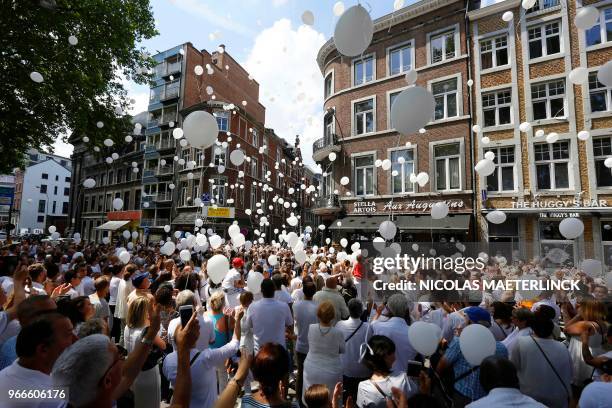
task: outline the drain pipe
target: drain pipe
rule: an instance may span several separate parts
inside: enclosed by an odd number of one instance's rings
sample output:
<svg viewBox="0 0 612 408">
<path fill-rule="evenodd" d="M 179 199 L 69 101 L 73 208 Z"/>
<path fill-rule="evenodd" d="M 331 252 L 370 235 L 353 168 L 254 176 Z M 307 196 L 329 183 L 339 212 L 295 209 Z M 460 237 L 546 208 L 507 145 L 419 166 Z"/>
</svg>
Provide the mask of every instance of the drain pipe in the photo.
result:
<svg viewBox="0 0 612 408">
<path fill-rule="evenodd" d="M 472 236 L 472 242 L 476 242 L 477 236 L 477 200 L 479 199 L 479 195 L 476 189 L 476 179 L 477 175 L 474 171 L 474 164 L 475 136 L 472 128 L 473 124 L 473 116 L 472 93 L 471 91 L 472 87 L 468 87 L 467 95 L 468 95 L 469 122 L 470 142 L 470 168 L 472 192 L 472 217 L 473 221 Z M 472 65 L 471 67 L 472 55 L 470 41 L 471 37 L 470 32 L 470 26 L 468 14 L 469 10 L 469 0 L 465 0 L 465 44 L 467 52 L 468 79 L 472 79 Z"/>
</svg>

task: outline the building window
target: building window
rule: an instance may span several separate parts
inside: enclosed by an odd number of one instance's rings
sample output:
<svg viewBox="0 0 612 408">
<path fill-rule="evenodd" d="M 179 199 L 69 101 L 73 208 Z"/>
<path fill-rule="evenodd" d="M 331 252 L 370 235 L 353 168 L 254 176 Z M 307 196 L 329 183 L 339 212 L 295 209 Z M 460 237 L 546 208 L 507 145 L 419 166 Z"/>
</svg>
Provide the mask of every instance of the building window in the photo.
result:
<svg viewBox="0 0 612 408">
<path fill-rule="evenodd" d="M 374 174 L 375 170 L 374 163 L 374 156 L 372 155 L 354 157 L 354 168 L 355 192 L 357 196 L 372 195 L 374 194 Z"/>
<path fill-rule="evenodd" d="M 488 69 L 490 68 L 504 66 L 508 64 L 508 50 L 507 35 L 483 40 L 480 42 L 481 62 L 481 69 Z"/>
<path fill-rule="evenodd" d="M 554 7 L 559 5 L 559 0 L 537 0 L 535 4 L 532 8 L 528 9 L 526 13 L 530 13 Z"/>
<path fill-rule="evenodd" d="M 53 194 L 56 195 L 57 195 L 58 191 L 58 186 L 54 186 L 54 190 Z"/>
<path fill-rule="evenodd" d="M 324 135 L 327 139 L 331 141 L 331 138 L 334 132 L 334 118 L 333 114 L 330 114 L 325 116 L 324 121 L 324 127 L 325 125 L 324 131 Z"/>
<path fill-rule="evenodd" d="M 251 176 L 254 178 L 258 178 L 258 164 L 257 159 L 253 158 L 251 158 Z"/>
<path fill-rule="evenodd" d="M 50 213 L 54 214 L 56 213 L 57 205 L 57 201 L 53 201 L 52 208 L 52 212 Z"/>
<path fill-rule="evenodd" d="M 47 185 L 45 184 L 41 184 L 40 187 L 40 193 L 44 194 L 47 193 Z"/>
<path fill-rule="evenodd" d="M 530 60 L 544 56 L 551 55 L 561 52 L 560 22 L 556 22 L 548 23 L 529 28 L 528 32 L 529 42 L 529 52 Z"/>
<path fill-rule="evenodd" d="M 354 81 L 353 85 L 355 86 L 363 84 L 372 81 L 374 78 L 374 58 L 371 56 L 356 60 L 355 59 L 353 70 L 354 78 L 353 76 Z"/>
<path fill-rule="evenodd" d="M 560 233 L 559 228 L 560 221 L 554 220 L 540 220 L 539 225 L 540 255 L 545 263 L 544 267 L 552 267 L 564 263 L 568 263 L 573 264 L 574 256 L 574 244 L 573 240 L 568 240 Z"/>
<path fill-rule="evenodd" d="M 590 100 L 591 112 L 600 112 L 612 110 L 612 87 L 607 87 L 597 80 L 597 72 L 589 73 L 589 86 Z"/>
<path fill-rule="evenodd" d="M 431 63 L 435 63 L 443 61 L 454 58 L 456 55 L 455 30 L 453 30 L 443 33 L 431 36 L 430 41 L 431 59 Z"/>
<path fill-rule="evenodd" d="M 257 191 L 256 186 L 252 185 L 251 188 L 250 209 L 255 212 L 257 200 Z"/>
<path fill-rule="evenodd" d="M 600 10 L 600 16 L 598 20 L 596 25 L 586 31 L 586 45 L 589 46 L 608 42 L 612 41 L 612 8 L 608 8 Z"/>
<path fill-rule="evenodd" d="M 537 186 L 538 190 L 544 190 L 567 189 L 570 187 L 569 178 L 569 164 L 570 158 L 569 141 L 562 141 L 551 144 L 547 143 L 534 144 L 534 148 L 537 179 Z"/>
<path fill-rule="evenodd" d="M 511 117 L 511 89 L 492 92 L 484 93 L 482 97 L 483 114 L 485 127 L 490 127 L 500 125 L 509 124 L 512 122 Z"/>
<path fill-rule="evenodd" d="M 269 170 L 268 166 L 265 162 L 263 163 L 262 164 L 262 178 L 263 178 L 267 180 L 269 176 L 268 174 Z"/>
<path fill-rule="evenodd" d="M 214 116 L 216 117 L 217 123 L 220 131 L 225 131 L 225 132 L 229 131 L 229 113 L 224 111 L 218 111 L 220 112 L 215 112 Z"/>
<path fill-rule="evenodd" d="M 533 116 L 534 120 L 559 118 L 563 118 L 565 115 L 564 109 L 565 103 L 565 84 L 564 80 L 557 80 L 551 82 L 531 85 L 531 92 L 533 112 Z"/>
<path fill-rule="evenodd" d="M 65 177 L 65 181 L 66 183 L 70 183 L 71 181 L 71 177 Z"/>
<path fill-rule="evenodd" d="M 412 67 L 412 45 L 408 44 L 389 50 L 389 71 L 390 75 L 393 75 L 409 71 Z"/>
<path fill-rule="evenodd" d="M 224 148 L 217 146 L 213 148 L 214 150 L 214 156 L 213 161 L 215 166 L 224 165 L 225 165 L 226 161 L 226 149 L 222 149 Z"/>
<path fill-rule="evenodd" d="M 39 223 L 43 223 L 44 221 L 44 216 L 37 216 L 37 222 Z"/>
<path fill-rule="evenodd" d="M 45 180 L 48 180 L 48 174 L 46 173 L 42 173 L 41 178 Z"/>
<path fill-rule="evenodd" d="M 509 147 L 502 147 L 487 149 L 495 154 L 494 162 L 495 164 L 495 171 L 487 177 L 487 191 L 494 192 L 498 192 L 511 191 L 515 190 L 514 170 L 515 160 L 515 149 L 513 145 Z"/>
<path fill-rule="evenodd" d="M 333 94 L 333 72 L 329 72 L 325 78 L 324 87 L 324 98 L 327 98 Z"/>
<path fill-rule="evenodd" d="M 460 175 L 460 143 L 453 143 L 451 144 L 437 145 L 434 149 L 434 156 L 436 176 L 436 188 L 438 191 L 449 190 L 458 190 L 461 188 Z"/>
<path fill-rule="evenodd" d="M 38 213 L 46 213 L 46 200 L 39 200 L 38 205 Z"/>
<path fill-rule="evenodd" d="M 612 137 L 593 138 L 593 153 L 595 164 L 596 179 L 598 187 L 612 187 L 612 170 L 604 165 L 606 159 L 612 156 Z"/>
<path fill-rule="evenodd" d="M 373 132 L 375 131 L 374 116 L 374 99 L 370 99 L 354 103 L 354 119 L 355 127 L 354 133 L 357 135 Z"/>
<path fill-rule="evenodd" d="M 414 191 L 414 185 L 410 181 L 410 177 L 414 172 L 414 154 L 413 150 L 404 149 L 404 150 L 391 151 L 392 173 L 397 171 L 397 175 L 392 177 L 392 190 L 393 194 L 412 192 Z"/>
<path fill-rule="evenodd" d="M 449 80 L 439 82 L 432 84 L 432 89 L 435 100 L 435 112 L 434 119 L 439 120 L 458 116 L 458 96 L 457 77 Z"/>
<path fill-rule="evenodd" d="M 606 267 L 610 268 L 612 265 L 612 220 L 601 220 L 601 233 L 603 248 L 603 260 Z"/>
<path fill-rule="evenodd" d="M 259 147 L 259 138 L 258 131 L 256 128 L 252 128 L 252 143 L 254 147 Z"/>
</svg>

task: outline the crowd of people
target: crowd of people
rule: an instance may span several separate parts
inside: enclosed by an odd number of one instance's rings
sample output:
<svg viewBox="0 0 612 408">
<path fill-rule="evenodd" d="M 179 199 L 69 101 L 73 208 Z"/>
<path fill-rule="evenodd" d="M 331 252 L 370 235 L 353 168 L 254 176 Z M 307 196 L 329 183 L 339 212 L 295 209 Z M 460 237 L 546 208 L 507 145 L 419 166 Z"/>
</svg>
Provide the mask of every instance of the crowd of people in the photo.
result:
<svg viewBox="0 0 612 408">
<path fill-rule="evenodd" d="M 406 275 L 399 269 L 380 275 L 372 274 L 372 258 L 359 251 L 348 257 L 338 245 L 305 247 L 306 261 L 287 245 L 257 244 L 235 248 L 228 243 L 204 252 L 192 251 L 187 261 L 178 250 L 165 255 L 158 244 L 132 244 L 128 259 L 118 257 L 120 244 L 23 241 L 0 249 L 0 406 L 26 406 L 119 407 L 272 407 L 486 407 L 612 407 L 612 296 L 606 284 L 576 268 L 545 269 L 539 260 L 509 262 L 490 257 L 484 270 L 457 274 L 451 271 L 422 270 Z M 545 279 L 577 278 L 580 290 L 525 292 L 509 290 L 471 291 L 375 291 L 374 280 L 501 279 L 529 274 Z M 495 346 L 479 364 L 472 364 L 460 336 L 471 324 L 485 327 L 495 339 Z M 418 321 L 436 325 L 440 338 L 433 353 L 422 354 L 407 334 Z M 214 255 L 225 256 L 230 266 L 221 279 L 207 272 L 207 261 Z M 62 398 L 48 398 L 34 390 L 65 390 Z"/>
</svg>

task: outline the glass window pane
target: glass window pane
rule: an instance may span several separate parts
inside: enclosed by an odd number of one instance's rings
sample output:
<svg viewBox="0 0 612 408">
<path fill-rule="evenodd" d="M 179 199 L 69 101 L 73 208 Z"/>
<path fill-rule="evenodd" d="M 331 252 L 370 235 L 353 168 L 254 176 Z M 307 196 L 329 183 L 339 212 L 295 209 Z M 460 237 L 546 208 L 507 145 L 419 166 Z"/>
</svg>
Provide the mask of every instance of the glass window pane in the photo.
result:
<svg viewBox="0 0 612 408">
<path fill-rule="evenodd" d="M 499 124 L 509 124 L 511 121 L 510 106 L 505 106 L 507 107 L 503 107 L 499 108 Z"/>
<path fill-rule="evenodd" d="M 454 159 L 449 159 L 450 179 L 451 184 L 450 187 L 452 189 L 456 189 L 460 188 L 460 177 L 459 158 L 452 158 Z"/>
<path fill-rule="evenodd" d="M 554 35 L 556 36 L 548 37 L 546 41 L 547 49 L 547 54 L 549 55 L 554 54 L 560 52 L 560 38 L 558 35 Z"/>
<path fill-rule="evenodd" d="M 496 126 L 495 109 L 489 109 L 484 111 L 484 123 L 485 127 Z"/>
<path fill-rule="evenodd" d="M 550 171 L 550 167 L 548 164 L 536 165 L 537 179 L 537 189 L 551 189 Z"/>
<path fill-rule="evenodd" d="M 444 96 L 438 96 L 440 97 L 435 97 L 435 110 L 434 119 L 436 120 L 443 119 L 444 117 Z"/>
<path fill-rule="evenodd" d="M 498 185 L 498 173 L 497 168 L 492 174 L 487 177 L 487 191 L 498 191 L 499 186 Z"/>
<path fill-rule="evenodd" d="M 446 35 L 446 58 L 449 59 L 454 57 L 455 55 L 455 43 L 454 32 Z"/>
<path fill-rule="evenodd" d="M 354 81 L 356 85 L 363 83 L 363 74 L 364 76 L 363 69 L 363 63 L 361 62 L 356 62 L 355 64 L 355 68 Z"/>
<path fill-rule="evenodd" d="M 514 190 L 514 180 L 513 178 L 514 174 L 513 167 L 502 167 L 501 171 L 502 175 L 502 190 L 506 191 L 513 190 Z"/>
<path fill-rule="evenodd" d="M 601 43 L 601 34 L 600 27 L 601 26 L 597 25 L 586 31 L 586 42 L 587 46 L 595 45 Z"/>
<path fill-rule="evenodd" d="M 569 180 L 568 167 L 568 163 L 555 163 L 555 188 L 569 188 Z"/>
<path fill-rule="evenodd" d="M 399 50 L 395 50 L 390 53 L 390 71 L 391 75 L 401 72 L 400 67 L 400 52 Z"/>
<path fill-rule="evenodd" d="M 604 165 L 604 160 L 596 160 L 595 165 L 597 185 L 599 187 L 612 187 L 612 169 L 608 168 Z"/>
<path fill-rule="evenodd" d="M 356 173 L 356 194 L 359 195 L 363 195 L 364 193 L 364 169 L 357 169 L 355 173 Z"/>
<path fill-rule="evenodd" d="M 371 58 L 365 61 L 366 68 L 366 76 L 365 81 L 368 82 L 372 80 L 373 78 L 373 59 Z"/>
<path fill-rule="evenodd" d="M 486 53 L 481 53 L 481 69 L 485 69 L 492 68 L 493 66 L 493 56 L 492 52 L 484 52 Z"/>
<path fill-rule="evenodd" d="M 496 56 L 497 60 L 497 66 L 503 66 L 508 64 L 508 53 L 507 48 L 502 48 L 504 49 L 497 50 Z"/>
<path fill-rule="evenodd" d="M 451 94 L 447 96 L 447 105 L 448 103 L 447 112 L 447 117 L 454 117 L 458 115 L 457 110 L 457 94 Z"/>
<path fill-rule="evenodd" d="M 606 111 L 607 109 L 606 94 L 605 90 L 600 92 L 591 92 L 590 96 L 591 112 L 597 112 Z"/>
<path fill-rule="evenodd" d="M 372 112 L 369 112 L 365 114 L 366 122 L 366 132 L 372 132 L 374 131 L 374 127 L 373 114 Z"/>
<path fill-rule="evenodd" d="M 411 56 L 411 47 L 405 47 L 401 50 L 402 58 L 402 67 L 403 71 L 407 71 L 411 69 L 411 63 L 412 65 Z"/>
<path fill-rule="evenodd" d="M 373 168 L 369 167 L 371 168 L 366 168 L 366 194 L 373 194 Z"/>
<path fill-rule="evenodd" d="M 437 160 L 436 163 L 436 188 L 439 190 L 445 190 L 446 188 L 446 179 L 445 160 Z"/>
<path fill-rule="evenodd" d="M 537 40 L 535 40 L 529 42 L 529 54 L 531 59 L 537 58 L 542 56 L 543 51 L 541 41 Z"/>
<path fill-rule="evenodd" d="M 545 101 L 539 101 L 533 103 L 533 110 L 534 120 L 544 119 L 547 118 L 546 103 Z"/>
</svg>

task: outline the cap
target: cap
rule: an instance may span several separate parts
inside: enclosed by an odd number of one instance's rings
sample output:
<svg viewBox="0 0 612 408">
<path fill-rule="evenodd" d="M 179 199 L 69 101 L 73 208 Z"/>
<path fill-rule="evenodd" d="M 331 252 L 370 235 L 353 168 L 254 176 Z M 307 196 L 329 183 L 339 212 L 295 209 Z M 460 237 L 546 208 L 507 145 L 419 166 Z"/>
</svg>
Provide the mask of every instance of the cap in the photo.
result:
<svg viewBox="0 0 612 408">
<path fill-rule="evenodd" d="M 491 318 L 490 314 L 486 309 L 476 306 L 472 306 L 464 309 L 465 316 L 466 315 L 472 323 L 477 323 L 489 327 L 491 323 Z"/>
<path fill-rule="evenodd" d="M 237 257 L 232 260 L 232 266 L 235 268 L 242 268 L 244 265 L 244 261 L 240 258 Z"/>
<path fill-rule="evenodd" d="M 143 281 L 149 277 L 149 273 L 147 272 L 136 273 L 132 278 L 132 283 L 135 288 L 139 288 L 143 282 Z"/>
</svg>

